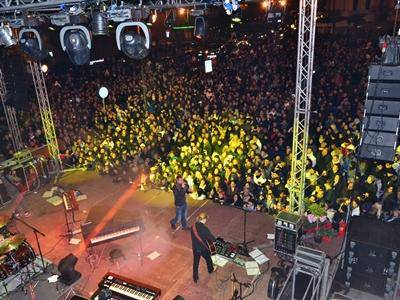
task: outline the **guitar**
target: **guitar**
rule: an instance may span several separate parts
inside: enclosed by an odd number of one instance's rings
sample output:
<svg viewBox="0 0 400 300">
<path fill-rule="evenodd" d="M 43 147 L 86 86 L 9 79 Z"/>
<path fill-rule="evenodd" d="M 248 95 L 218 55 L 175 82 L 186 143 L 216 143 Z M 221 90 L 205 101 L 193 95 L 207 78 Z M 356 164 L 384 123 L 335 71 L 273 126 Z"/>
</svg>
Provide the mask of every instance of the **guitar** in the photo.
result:
<svg viewBox="0 0 400 300">
<path fill-rule="evenodd" d="M 210 241 L 206 241 L 206 246 L 207 244 L 208 249 L 210 252 L 211 256 L 214 255 L 218 254 L 217 253 L 215 243 Z"/>
<path fill-rule="evenodd" d="M 193 232 L 197 240 L 202 244 L 209 250 L 211 255 L 215 255 L 217 253 L 216 250 L 215 244 L 213 242 L 206 240 L 205 244 L 199 235 L 195 224 L 193 224 L 192 227 Z"/>
</svg>

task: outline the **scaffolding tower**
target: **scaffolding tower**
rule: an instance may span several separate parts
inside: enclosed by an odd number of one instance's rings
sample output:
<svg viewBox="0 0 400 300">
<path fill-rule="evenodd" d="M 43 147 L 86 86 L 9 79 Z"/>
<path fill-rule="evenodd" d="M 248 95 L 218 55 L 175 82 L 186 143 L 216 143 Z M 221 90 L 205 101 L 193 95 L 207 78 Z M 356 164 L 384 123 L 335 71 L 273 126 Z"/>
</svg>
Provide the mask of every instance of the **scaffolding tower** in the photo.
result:
<svg viewBox="0 0 400 300">
<path fill-rule="evenodd" d="M 290 212 L 302 215 L 304 211 L 304 194 L 307 159 L 307 153 L 311 99 L 313 69 L 314 47 L 316 22 L 317 0 L 300 0 L 299 7 L 299 21 L 297 67 L 294 118 L 292 151 L 291 162 L 291 169 L 289 206 Z"/>
<path fill-rule="evenodd" d="M 2 103 L 6 119 L 7 124 L 15 153 L 23 149 L 23 145 L 20 133 L 20 131 L 17 119 L 16 112 L 15 108 L 11 106 L 6 104 L 6 96 L 7 92 L 3 74 L 0 68 L 0 99 Z"/>
<path fill-rule="evenodd" d="M 29 64 L 35 88 L 36 93 L 44 132 L 50 157 L 53 164 L 53 170 L 57 173 L 62 170 L 62 165 L 60 157 L 59 148 L 55 129 L 53 120 L 52 113 L 49 101 L 48 96 L 44 75 L 41 68 L 41 63 L 34 61 L 35 62 L 29 61 Z"/>
</svg>

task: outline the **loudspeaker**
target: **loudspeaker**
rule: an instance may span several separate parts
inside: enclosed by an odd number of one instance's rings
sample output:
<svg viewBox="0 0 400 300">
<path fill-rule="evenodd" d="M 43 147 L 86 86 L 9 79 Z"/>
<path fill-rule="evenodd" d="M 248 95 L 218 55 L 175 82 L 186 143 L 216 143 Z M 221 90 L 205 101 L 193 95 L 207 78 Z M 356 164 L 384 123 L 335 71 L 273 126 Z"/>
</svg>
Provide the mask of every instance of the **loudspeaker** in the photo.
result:
<svg viewBox="0 0 400 300">
<path fill-rule="evenodd" d="M 61 259 L 58 265 L 58 270 L 61 274 L 60 279 L 59 277 L 60 281 L 61 282 L 67 285 L 70 285 L 75 282 L 81 277 L 81 273 L 80 273 L 75 270 L 75 266 L 78 260 L 77 257 L 71 253 L 62 259 Z"/>
<path fill-rule="evenodd" d="M 375 65 L 375 64 L 370 66 L 369 71 L 369 77 L 365 103 L 364 116 L 361 131 L 360 147 L 358 154 L 359 158 L 364 158 L 385 161 L 393 161 L 397 145 L 398 134 L 400 113 L 400 66 Z"/>
<path fill-rule="evenodd" d="M 33 84 L 32 79 L 27 69 L 27 63 L 24 58 L 19 55 L 8 55 L 7 58 L 7 63 L 2 66 L 6 90 L 6 101 L 7 105 L 11 106 L 19 110 L 26 110 L 31 103 L 30 98 L 31 91 L 33 90 Z"/>
<path fill-rule="evenodd" d="M 342 274 L 344 281 L 346 287 L 364 291 L 382 297 L 389 298 L 393 298 L 398 273 L 400 264 L 400 238 L 398 234 L 400 228 L 400 224 L 396 223 L 385 223 L 369 216 L 353 217 L 350 225 L 348 235 L 348 241 L 346 246 Z"/>
</svg>

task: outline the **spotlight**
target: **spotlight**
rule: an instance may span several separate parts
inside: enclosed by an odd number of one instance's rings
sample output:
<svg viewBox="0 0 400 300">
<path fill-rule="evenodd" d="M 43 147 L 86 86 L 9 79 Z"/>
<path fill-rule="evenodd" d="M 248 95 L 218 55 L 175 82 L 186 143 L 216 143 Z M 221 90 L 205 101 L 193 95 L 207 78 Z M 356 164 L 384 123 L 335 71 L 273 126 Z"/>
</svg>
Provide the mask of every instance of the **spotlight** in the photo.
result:
<svg viewBox="0 0 400 300">
<path fill-rule="evenodd" d="M 47 73 L 48 69 L 48 66 L 45 64 L 44 63 L 41 67 L 41 69 L 43 73 Z"/>
<path fill-rule="evenodd" d="M 28 28 L 23 28 L 19 33 L 19 39 L 21 50 L 28 55 L 31 59 L 40 61 L 46 59 L 49 55 L 48 51 L 44 50 L 42 45 L 42 41 L 41 37 L 39 33 L 36 29 Z"/>
<path fill-rule="evenodd" d="M 195 18 L 195 23 L 194 34 L 196 38 L 201 39 L 206 35 L 206 23 L 204 17 L 200 16 L 199 16 Z"/>
<path fill-rule="evenodd" d="M 264 1 L 263 0 L 262 5 L 261 3 L 263 9 L 265 10 L 269 10 L 271 5 L 271 2 L 268 0 Z"/>
<path fill-rule="evenodd" d="M 151 15 L 151 23 L 155 24 L 154 23 L 156 22 L 157 18 L 157 11 L 153 11 L 155 12 Z"/>
<path fill-rule="evenodd" d="M 179 14 L 182 15 L 184 15 L 186 13 L 186 9 L 184 8 L 180 8 L 179 10 Z"/>
<path fill-rule="evenodd" d="M 109 34 L 108 25 L 108 19 L 104 17 L 102 13 L 98 11 L 95 12 L 94 13 L 93 11 L 91 24 L 93 35 L 107 35 Z"/>
<path fill-rule="evenodd" d="M 285 7 L 287 3 L 286 0 L 280 0 L 279 3 L 282 7 Z"/>
<path fill-rule="evenodd" d="M 223 5 L 224 8 L 227 14 L 228 15 L 232 15 L 232 13 L 238 9 L 240 7 L 239 2 L 238 0 L 224 0 Z"/>
<path fill-rule="evenodd" d="M 119 24 L 116 30 L 116 40 L 118 49 L 123 51 L 125 55 L 133 59 L 139 60 L 145 58 L 149 54 L 150 42 L 150 35 L 149 31 L 147 27 L 144 23 L 140 22 L 125 22 L 120 24 Z M 122 34 L 122 30 L 127 27 L 139 27 L 143 32 L 145 36 L 144 37 L 138 33 L 131 31 L 127 31 Z"/>
<path fill-rule="evenodd" d="M 12 31 L 10 27 L 2 25 L 0 28 L 0 45 L 4 45 L 5 47 L 9 47 L 14 45 L 16 44 L 16 40 L 12 37 Z"/>
<path fill-rule="evenodd" d="M 142 36 L 136 33 L 132 32 L 127 32 L 121 36 L 122 50 L 128 57 L 139 60 L 145 58 L 148 54 L 148 49 L 145 44 L 145 38 Z"/>
<path fill-rule="evenodd" d="M 72 63 L 76 65 L 83 65 L 88 64 L 90 60 L 90 56 L 91 42 L 90 34 L 87 28 L 81 25 L 74 25 L 72 26 L 66 26 L 61 29 L 60 34 L 60 41 L 63 51 L 66 51 Z"/>
</svg>

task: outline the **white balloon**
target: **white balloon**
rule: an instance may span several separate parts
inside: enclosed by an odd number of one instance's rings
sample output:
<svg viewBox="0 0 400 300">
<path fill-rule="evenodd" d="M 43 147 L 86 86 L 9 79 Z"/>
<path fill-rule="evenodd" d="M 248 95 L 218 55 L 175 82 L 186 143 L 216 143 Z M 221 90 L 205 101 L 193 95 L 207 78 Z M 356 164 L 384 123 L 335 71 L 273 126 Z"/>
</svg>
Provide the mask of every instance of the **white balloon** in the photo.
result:
<svg viewBox="0 0 400 300">
<path fill-rule="evenodd" d="M 101 87 L 99 90 L 99 96 L 104 99 L 105 98 L 108 96 L 109 92 L 107 88 L 105 87 Z"/>
</svg>

